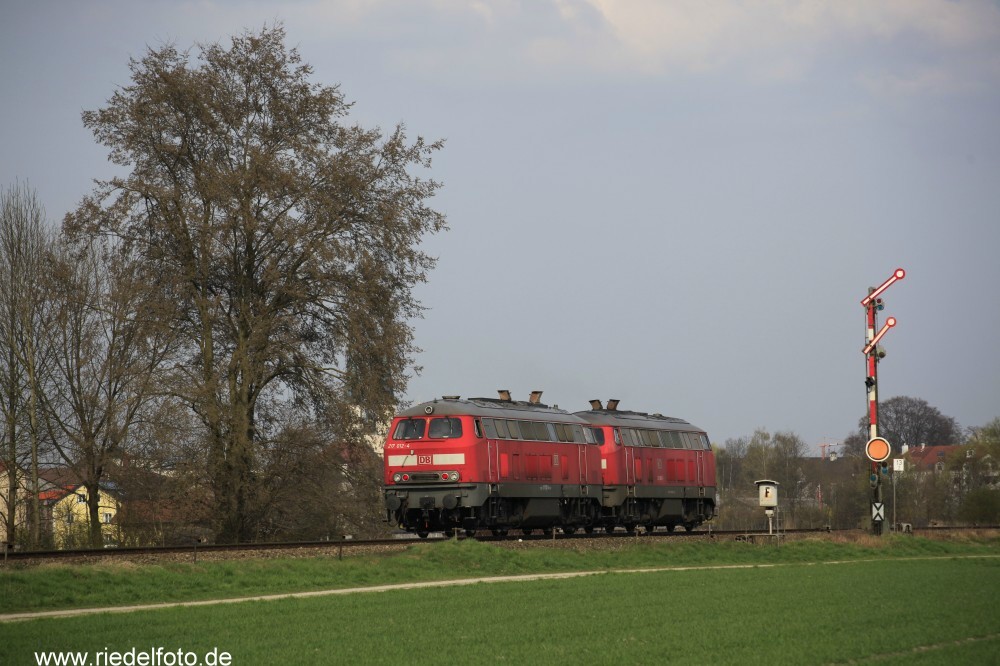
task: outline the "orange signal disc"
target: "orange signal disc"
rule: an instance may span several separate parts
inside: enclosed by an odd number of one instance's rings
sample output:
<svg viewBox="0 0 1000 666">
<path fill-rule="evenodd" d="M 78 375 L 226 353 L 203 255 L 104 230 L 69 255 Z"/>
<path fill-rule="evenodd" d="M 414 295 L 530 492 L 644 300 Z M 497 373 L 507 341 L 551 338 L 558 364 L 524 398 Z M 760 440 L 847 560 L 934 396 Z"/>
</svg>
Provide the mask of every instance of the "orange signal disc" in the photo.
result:
<svg viewBox="0 0 1000 666">
<path fill-rule="evenodd" d="M 891 454 L 891 447 L 888 441 L 881 437 L 874 437 L 867 442 L 865 448 L 865 452 L 868 458 L 874 462 L 881 462 L 887 460 Z"/>
</svg>

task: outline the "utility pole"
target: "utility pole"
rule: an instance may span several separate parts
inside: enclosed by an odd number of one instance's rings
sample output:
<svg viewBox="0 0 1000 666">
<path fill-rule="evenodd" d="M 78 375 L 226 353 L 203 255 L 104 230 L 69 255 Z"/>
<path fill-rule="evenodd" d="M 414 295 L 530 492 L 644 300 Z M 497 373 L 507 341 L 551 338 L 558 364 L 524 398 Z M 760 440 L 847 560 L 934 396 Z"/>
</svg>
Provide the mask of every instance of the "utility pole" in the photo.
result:
<svg viewBox="0 0 1000 666">
<path fill-rule="evenodd" d="M 871 509 L 872 525 L 872 534 L 881 535 L 884 518 L 884 504 L 882 496 L 882 476 L 888 474 L 887 461 L 891 454 L 891 446 L 888 441 L 878 435 L 878 383 L 877 370 L 879 361 L 885 356 L 885 352 L 878 344 L 882 337 L 897 323 L 895 318 L 888 317 L 885 324 L 878 330 L 877 313 L 884 309 L 884 302 L 881 296 L 891 285 L 905 277 L 905 269 L 897 268 L 890 277 L 877 288 L 869 288 L 868 296 L 860 302 L 866 311 L 866 343 L 862 351 L 866 358 L 866 377 L 865 382 L 868 398 L 869 439 L 865 448 L 866 455 L 871 461 L 871 470 L 870 479 L 872 491 Z"/>
</svg>

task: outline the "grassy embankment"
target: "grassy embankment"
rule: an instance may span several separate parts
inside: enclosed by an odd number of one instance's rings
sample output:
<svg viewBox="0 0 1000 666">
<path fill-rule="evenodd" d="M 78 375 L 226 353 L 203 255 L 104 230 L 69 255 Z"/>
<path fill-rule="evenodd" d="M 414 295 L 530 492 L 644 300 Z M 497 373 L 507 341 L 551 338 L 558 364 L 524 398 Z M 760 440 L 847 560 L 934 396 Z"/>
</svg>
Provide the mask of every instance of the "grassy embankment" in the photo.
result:
<svg viewBox="0 0 1000 666">
<path fill-rule="evenodd" d="M 196 586 L 166 592 L 156 586 L 186 577 L 224 594 L 275 588 L 283 570 L 295 576 L 294 587 L 356 584 L 539 571 L 676 565 L 775 564 L 779 566 L 677 570 L 635 574 L 615 573 L 566 580 L 491 584 L 152 611 L 0 624 L 0 663 L 34 663 L 34 651 L 148 650 L 152 647 L 205 653 L 215 648 L 231 653 L 234 664 L 441 663 L 617 664 L 622 663 L 729 663 L 806 664 L 872 660 L 892 664 L 996 663 L 1000 657 L 1000 612 L 995 605 L 1000 586 L 1000 559 L 996 542 L 955 544 L 928 541 L 917 538 L 862 545 L 801 542 L 770 549 L 734 544 L 639 544 L 612 553 L 540 548 L 514 552 L 471 542 L 417 546 L 402 554 L 378 558 L 182 565 L 84 573 L 83 584 L 119 581 L 146 601 L 172 594 L 195 595 Z M 37 575 L 36 584 L 59 571 L 46 567 L 2 575 Z M 253 585 L 228 584 L 234 578 L 260 581 Z M 140 586 L 136 579 L 147 575 L 159 582 Z M 341 567 L 342 578 L 328 572 Z"/>
<path fill-rule="evenodd" d="M 75 565 L 53 564 L 30 567 L 11 565 L 0 569 L 0 613 L 240 597 L 291 592 L 473 577 L 572 571 L 608 571 L 616 569 L 745 564 L 769 564 L 960 555 L 1000 555 L 1000 537 L 946 541 L 907 537 L 868 538 L 850 543 L 819 539 L 793 541 L 777 547 L 764 547 L 722 540 L 698 543 L 676 540 L 619 539 L 603 549 L 572 545 L 551 546 L 541 541 L 508 548 L 468 541 L 413 545 L 402 551 L 373 555 L 347 556 L 340 560 L 333 556 L 301 558 L 186 562 L 155 564 L 110 563 Z"/>
</svg>

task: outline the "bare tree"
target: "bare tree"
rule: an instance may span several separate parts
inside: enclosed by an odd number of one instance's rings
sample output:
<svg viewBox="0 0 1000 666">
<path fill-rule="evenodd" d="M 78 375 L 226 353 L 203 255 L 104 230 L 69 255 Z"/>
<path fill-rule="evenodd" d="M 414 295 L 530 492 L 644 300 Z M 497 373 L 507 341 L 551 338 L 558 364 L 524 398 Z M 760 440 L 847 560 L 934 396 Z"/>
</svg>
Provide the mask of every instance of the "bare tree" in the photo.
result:
<svg viewBox="0 0 1000 666">
<path fill-rule="evenodd" d="M 43 391 L 45 423 L 61 458 L 77 473 L 88 493 L 89 541 L 95 548 L 103 543 L 99 511 L 101 484 L 111 462 L 120 455 L 143 405 L 154 393 L 155 372 L 170 349 L 170 331 L 151 315 L 145 300 L 149 276 L 143 271 L 142 265 L 108 244 L 94 242 L 75 247 L 65 243 L 52 256 L 48 286 L 54 312 L 48 334 L 53 353 L 52 369 Z"/>
<path fill-rule="evenodd" d="M 343 405 L 361 406 L 360 413 L 388 417 L 404 390 L 414 351 L 410 319 L 421 312 L 411 287 L 424 280 L 434 261 L 419 249 L 421 238 L 445 228 L 444 217 L 425 204 L 439 186 L 410 172 L 427 168 L 439 143 L 409 142 L 401 125 L 388 134 L 340 123 L 350 108 L 338 88 L 311 83 L 312 69 L 284 45 L 284 29 L 276 27 L 234 37 L 228 49 L 218 44 L 202 47 L 197 67 L 189 54 L 168 45 L 130 63 L 132 83 L 116 92 L 104 109 L 84 112 L 84 123 L 110 151 L 110 160 L 131 170 L 127 176 L 102 183 L 66 221 L 69 231 L 113 234 L 157 270 L 162 315 L 184 339 L 185 359 L 176 365 L 171 388 L 197 415 L 205 429 L 220 541 L 253 539 L 261 449 L 261 408 L 270 401 L 295 400 L 310 403 L 314 413 L 352 414 Z M 352 439 L 359 430 L 346 415 L 339 438 Z"/>
<path fill-rule="evenodd" d="M 39 373 L 44 362 L 44 351 L 40 344 L 40 336 L 45 324 L 45 302 L 42 284 L 43 260 L 49 240 L 44 211 L 35 192 L 26 185 L 17 184 L 0 193 L 0 393 L 0 411 L 3 417 L 3 443 L 1 459 L 6 467 L 8 493 L 3 499 L 6 506 L 6 541 L 12 544 L 16 539 L 16 518 L 19 513 L 20 493 L 27 488 L 29 499 L 26 513 L 30 523 L 27 530 L 27 541 L 32 547 L 41 543 L 38 474 L 40 439 L 38 412 Z"/>
</svg>

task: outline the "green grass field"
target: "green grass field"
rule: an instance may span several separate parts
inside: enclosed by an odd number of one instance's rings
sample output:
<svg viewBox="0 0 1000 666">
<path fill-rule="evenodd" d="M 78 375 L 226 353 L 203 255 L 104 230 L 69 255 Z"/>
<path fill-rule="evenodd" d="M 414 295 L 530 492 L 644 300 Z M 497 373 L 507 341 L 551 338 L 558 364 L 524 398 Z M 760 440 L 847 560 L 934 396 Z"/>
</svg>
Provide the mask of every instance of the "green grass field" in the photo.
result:
<svg viewBox="0 0 1000 666">
<path fill-rule="evenodd" d="M 160 648 L 201 653 L 216 649 L 232 654 L 232 664 L 425 663 L 578 663 L 589 664 L 712 663 L 806 664 L 864 662 L 911 664 L 1000 663 L 1000 548 L 995 540 L 957 544 L 902 537 L 860 545 L 801 541 L 767 548 L 730 543 L 627 542 L 617 550 L 596 552 L 538 547 L 512 551 L 473 542 L 417 545 L 403 553 L 376 557 L 212 563 L 150 567 L 79 567 L 46 567 L 0 572 L 0 590 L 17 588 L 19 594 L 45 594 L 62 582 L 71 592 L 43 604 L 47 608 L 99 605 L 98 599 L 121 598 L 130 603 L 270 592 L 542 571 L 609 570 L 615 568 L 749 564 L 776 565 L 599 575 L 573 579 L 450 587 L 39 620 L 0 624 L 0 664 L 34 664 L 34 651 L 89 651 L 122 651 Z M 73 591 L 96 586 L 81 604 Z M 31 605 L 12 602 L 4 592 L 5 607 Z"/>
</svg>

